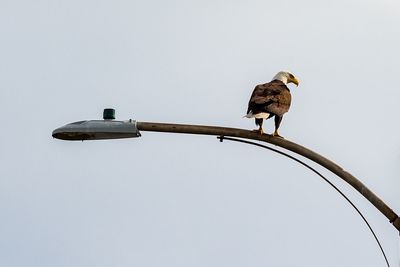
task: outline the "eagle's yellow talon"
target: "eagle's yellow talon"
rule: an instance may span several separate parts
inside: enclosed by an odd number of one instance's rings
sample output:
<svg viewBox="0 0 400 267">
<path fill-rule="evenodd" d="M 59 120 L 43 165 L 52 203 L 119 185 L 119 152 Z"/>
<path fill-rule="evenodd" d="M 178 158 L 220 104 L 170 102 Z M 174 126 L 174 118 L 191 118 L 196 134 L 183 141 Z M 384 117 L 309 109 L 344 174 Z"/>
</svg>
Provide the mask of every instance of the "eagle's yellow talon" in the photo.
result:
<svg viewBox="0 0 400 267">
<path fill-rule="evenodd" d="M 261 129 L 255 129 L 252 131 L 259 133 L 261 135 L 265 134 L 263 133 L 265 132 Z"/>
<path fill-rule="evenodd" d="M 262 128 L 261 126 L 259 129 L 252 130 L 257 132 L 261 135 L 265 134 L 264 133 L 263 129 Z"/>
<path fill-rule="evenodd" d="M 279 135 L 278 131 L 275 131 L 272 135 L 272 136 L 284 139 L 285 138 Z"/>
</svg>

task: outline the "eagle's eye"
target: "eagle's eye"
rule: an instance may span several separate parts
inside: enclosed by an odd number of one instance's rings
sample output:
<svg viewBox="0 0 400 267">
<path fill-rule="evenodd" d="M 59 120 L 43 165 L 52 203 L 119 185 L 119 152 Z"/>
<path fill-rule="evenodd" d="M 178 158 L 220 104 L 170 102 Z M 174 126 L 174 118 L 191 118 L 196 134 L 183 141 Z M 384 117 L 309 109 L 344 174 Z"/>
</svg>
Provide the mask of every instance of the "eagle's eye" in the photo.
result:
<svg viewBox="0 0 400 267">
<path fill-rule="evenodd" d="M 294 79 L 294 75 L 293 75 L 289 73 L 289 77 L 292 79 Z"/>
</svg>

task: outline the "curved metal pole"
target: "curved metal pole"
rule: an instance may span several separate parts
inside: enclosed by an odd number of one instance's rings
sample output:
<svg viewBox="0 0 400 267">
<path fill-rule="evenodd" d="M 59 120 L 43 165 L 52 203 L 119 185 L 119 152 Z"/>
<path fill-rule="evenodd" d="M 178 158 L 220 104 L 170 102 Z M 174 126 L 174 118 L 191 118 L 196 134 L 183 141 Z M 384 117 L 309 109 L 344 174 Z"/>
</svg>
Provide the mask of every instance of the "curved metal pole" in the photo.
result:
<svg viewBox="0 0 400 267">
<path fill-rule="evenodd" d="M 234 128 L 221 127 L 198 125 L 177 124 L 148 122 L 139 122 L 138 120 L 137 125 L 138 130 L 143 131 L 163 132 L 178 133 L 193 134 L 235 137 L 254 140 L 263 141 L 283 148 L 291 151 L 309 159 L 331 171 L 348 183 L 360 193 L 383 214 L 396 229 L 400 231 L 400 217 L 376 195 L 359 180 L 332 161 L 314 152 L 307 148 L 285 139 L 274 137 L 270 135 L 261 135 L 257 132 Z"/>
</svg>

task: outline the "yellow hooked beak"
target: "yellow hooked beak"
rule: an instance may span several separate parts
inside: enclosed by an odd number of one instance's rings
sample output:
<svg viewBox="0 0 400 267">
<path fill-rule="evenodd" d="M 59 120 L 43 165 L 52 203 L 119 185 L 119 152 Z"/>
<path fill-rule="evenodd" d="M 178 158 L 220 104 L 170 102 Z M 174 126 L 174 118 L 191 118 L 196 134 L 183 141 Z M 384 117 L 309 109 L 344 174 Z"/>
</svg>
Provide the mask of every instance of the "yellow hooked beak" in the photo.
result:
<svg viewBox="0 0 400 267">
<path fill-rule="evenodd" d="M 294 83 L 297 87 L 299 84 L 299 80 L 295 77 L 292 79 L 290 79 L 290 82 Z"/>
</svg>

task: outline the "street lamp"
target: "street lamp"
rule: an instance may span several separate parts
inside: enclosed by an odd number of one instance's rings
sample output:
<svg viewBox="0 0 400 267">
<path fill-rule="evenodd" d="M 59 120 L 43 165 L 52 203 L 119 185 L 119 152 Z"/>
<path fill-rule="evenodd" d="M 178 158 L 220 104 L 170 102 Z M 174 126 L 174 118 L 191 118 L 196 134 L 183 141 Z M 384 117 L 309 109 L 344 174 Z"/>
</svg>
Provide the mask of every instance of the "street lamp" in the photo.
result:
<svg viewBox="0 0 400 267">
<path fill-rule="evenodd" d="M 58 128 L 53 131 L 52 134 L 53 137 L 58 139 L 74 141 L 79 140 L 90 140 L 113 139 L 140 137 L 141 135 L 137 127 L 137 124 L 135 120 L 130 119 L 126 121 L 115 121 L 115 109 L 104 109 L 103 116 L 103 120 L 89 120 L 74 122 Z"/>
<path fill-rule="evenodd" d="M 320 176 L 338 191 L 357 211 L 366 223 L 374 236 L 382 252 L 388 266 L 390 266 L 382 247 L 371 227 L 359 210 L 355 206 L 341 191 L 314 169 L 301 161 L 287 154 L 260 144 L 243 140 L 248 139 L 270 143 L 288 150 L 307 158 L 336 174 L 360 193 L 384 215 L 394 227 L 398 231 L 400 231 L 400 217 L 385 203 L 359 180 L 332 161 L 314 152 L 307 148 L 290 141 L 265 134 L 261 135 L 257 132 L 234 128 L 199 125 L 178 124 L 150 122 L 138 122 L 134 120 L 120 121 L 115 121 L 115 109 L 105 109 L 103 113 L 103 120 L 90 120 L 74 122 L 61 127 L 54 130 L 52 134 L 54 138 L 65 140 L 88 140 L 111 139 L 141 137 L 140 131 L 164 132 L 203 135 L 213 135 L 218 137 L 221 142 L 225 139 L 254 145 L 269 149 L 284 155 L 302 164 L 313 171 Z"/>
<path fill-rule="evenodd" d="M 223 139 L 225 137 L 234 137 L 244 139 L 248 139 L 265 142 L 278 146 L 307 158 L 337 175 L 361 194 L 385 216 L 398 232 L 400 229 L 400 217 L 385 203 L 373 192 L 359 180 L 334 162 L 307 148 L 285 139 L 276 137 L 266 134 L 260 134 L 257 132 L 242 129 L 214 126 L 147 122 L 141 122 L 133 120 L 123 121 L 115 121 L 115 111 L 112 109 L 105 109 L 103 115 L 104 120 L 99 120 L 81 121 L 68 124 L 53 131 L 52 137 L 65 140 L 86 140 L 109 139 L 128 138 L 141 136 L 140 131 L 162 132 L 217 136 Z"/>
</svg>

